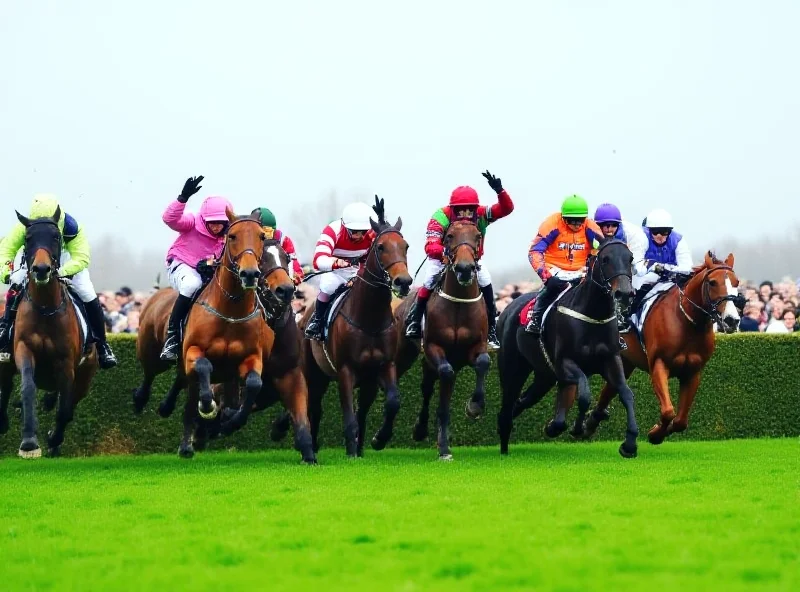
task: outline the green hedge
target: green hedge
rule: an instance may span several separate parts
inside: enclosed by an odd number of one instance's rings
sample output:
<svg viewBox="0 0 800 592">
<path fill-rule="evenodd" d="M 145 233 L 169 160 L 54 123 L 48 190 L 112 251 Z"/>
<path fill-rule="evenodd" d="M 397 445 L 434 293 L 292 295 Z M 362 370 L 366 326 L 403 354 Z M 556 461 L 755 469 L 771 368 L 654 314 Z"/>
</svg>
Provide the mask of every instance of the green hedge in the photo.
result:
<svg viewBox="0 0 800 592">
<path fill-rule="evenodd" d="M 713 439 L 800 436 L 800 335 L 735 334 L 731 336 L 718 336 L 717 350 L 706 369 L 690 420 L 689 430 L 673 439 Z M 166 421 L 157 415 L 156 406 L 171 382 L 171 373 L 163 375 L 156 381 L 150 403 L 141 416 L 133 414 L 131 391 L 139 383 L 140 369 L 135 354 L 135 337 L 112 335 L 112 343 L 121 365 L 111 371 L 98 371 L 89 396 L 81 402 L 67 431 L 63 454 L 133 453 L 176 452 L 180 438 L 183 395 L 174 414 Z M 487 381 L 487 413 L 481 420 L 474 422 L 465 418 L 464 405 L 474 386 L 474 372 L 469 368 L 459 373 L 453 398 L 451 439 L 454 445 L 498 445 L 496 414 L 499 408 L 499 387 L 494 362 Z M 430 438 L 424 443 L 413 443 L 411 432 L 421 402 L 417 367 L 401 379 L 402 407 L 395 424 L 395 434 L 390 446 L 401 447 L 435 446 L 435 413 L 438 397 L 434 396 L 431 407 Z M 278 446 L 291 447 L 291 434 L 283 443 L 275 444 L 268 439 L 269 422 L 278 414 L 278 406 L 252 416 L 249 424 L 236 435 L 212 441 L 210 449 L 231 448 L 247 450 Z M 635 395 L 641 442 L 646 445 L 646 432 L 658 419 L 658 406 L 647 375 L 637 371 L 629 380 Z M 555 398 L 552 391 L 537 407 L 529 410 L 515 422 L 512 442 L 543 440 L 542 427 L 551 416 Z M 343 444 L 341 418 L 336 387 L 333 383 L 326 397 L 321 431 L 323 447 L 339 446 Z M 12 405 L 9 409 L 11 427 L 8 433 L 0 437 L 0 453 L 5 456 L 15 454 L 20 441 L 21 417 Z M 624 410 L 617 399 L 612 405 L 612 419 L 601 427 L 596 438 L 621 440 L 624 434 Z M 370 439 L 379 425 L 383 402 L 379 397 L 369 415 L 367 431 Z M 45 435 L 53 424 L 54 414 L 39 410 L 40 440 L 44 446 Z M 671 381 L 671 390 L 677 411 L 677 381 Z M 599 381 L 595 378 L 591 381 L 595 399 L 599 391 Z M 19 399 L 17 376 L 12 402 Z M 380 454 L 368 448 L 368 454 Z"/>
</svg>

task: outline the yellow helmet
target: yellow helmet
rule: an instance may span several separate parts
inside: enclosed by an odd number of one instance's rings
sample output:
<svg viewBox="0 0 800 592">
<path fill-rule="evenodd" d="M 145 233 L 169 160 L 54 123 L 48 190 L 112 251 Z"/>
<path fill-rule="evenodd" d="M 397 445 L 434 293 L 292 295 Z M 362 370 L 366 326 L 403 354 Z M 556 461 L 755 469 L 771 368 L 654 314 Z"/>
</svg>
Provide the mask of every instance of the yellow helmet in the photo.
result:
<svg viewBox="0 0 800 592">
<path fill-rule="evenodd" d="M 54 194 L 44 193 L 35 194 L 29 213 L 29 217 L 31 220 L 39 218 L 52 217 L 59 208 L 59 203 L 57 198 Z M 63 232 L 64 226 L 64 213 L 62 209 L 58 222 L 59 229 Z"/>
</svg>

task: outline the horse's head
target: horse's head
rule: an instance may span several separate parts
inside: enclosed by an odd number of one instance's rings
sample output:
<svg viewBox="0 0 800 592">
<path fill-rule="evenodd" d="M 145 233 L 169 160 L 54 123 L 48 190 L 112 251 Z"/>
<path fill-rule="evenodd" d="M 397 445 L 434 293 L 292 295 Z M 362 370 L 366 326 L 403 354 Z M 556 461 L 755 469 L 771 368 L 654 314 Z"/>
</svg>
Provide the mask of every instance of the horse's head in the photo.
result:
<svg viewBox="0 0 800 592">
<path fill-rule="evenodd" d="M 399 216 L 394 226 L 386 222 L 384 214 L 384 200 L 376 196 L 373 208 L 378 216 L 378 221 L 370 219 L 371 226 L 376 235 L 370 249 L 371 258 L 368 253 L 365 269 L 373 277 L 402 297 L 408 296 L 413 280 L 409 273 L 407 263 L 407 254 L 409 246 L 400 231 L 402 226 L 402 220 Z"/>
<path fill-rule="evenodd" d="M 230 223 L 227 232 L 223 257 L 224 264 L 230 272 L 239 277 L 242 287 L 246 290 L 252 290 L 256 289 L 261 273 L 259 266 L 263 251 L 266 235 L 259 220 L 250 216 L 237 217 L 230 208 L 226 208 L 226 214 Z"/>
<path fill-rule="evenodd" d="M 632 270 L 633 256 L 630 250 L 622 240 L 607 238 L 601 241 L 596 255 L 592 264 L 591 280 L 614 299 L 623 309 L 627 309 L 630 305 L 634 292 L 632 284 Z"/>
<path fill-rule="evenodd" d="M 449 225 L 443 240 L 445 256 L 448 261 L 448 266 L 455 274 L 457 281 L 464 286 L 470 286 L 476 277 L 477 262 L 479 247 L 482 236 L 478 228 L 472 221 L 457 221 Z"/>
<path fill-rule="evenodd" d="M 279 241 L 269 238 L 264 244 L 260 268 L 263 279 L 263 283 L 267 290 L 268 296 L 276 301 L 280 305 L 289 305 L 295 293 L 295 287 L 289 274 L 290 259 L 287 253 L 281 246 Z"/>
<path fill-rule="evenodd" d="M 724 262 L 719 260 L 709 251 L 705 256 L 703 264 L 694 270 L 698 276 L 702 270 L 702 308 L 725 333 L 733 333 L 739 327 L 740 315 L 737 308 L 744 308 L 744 297 L 738 293 L 739 280 L 733 268 L 734 256 L 731 252 Z"/>
<path fill-rule="evenodd" d="M 25 263 L 29 274 L 37 285 L 48 284 L 53 276 L 53 272 L 59 269 L 62 250 L 62 236 L 58 225 L 61 215 L 60 205 L 52 217 L 38 218 L 31 220 L 17 212 L 16 213 L 18 219 L 26 228 L 24 252 Z"/>
</svg>

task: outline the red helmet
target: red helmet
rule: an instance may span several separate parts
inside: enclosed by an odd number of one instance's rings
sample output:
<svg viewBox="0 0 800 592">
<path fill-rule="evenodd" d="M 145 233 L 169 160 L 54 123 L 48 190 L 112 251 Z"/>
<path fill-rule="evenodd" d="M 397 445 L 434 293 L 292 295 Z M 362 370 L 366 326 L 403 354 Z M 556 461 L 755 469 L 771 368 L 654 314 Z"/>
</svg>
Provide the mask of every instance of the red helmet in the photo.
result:
<svg viewBox="0 0 800 592">
<path fill-rule="evenodd" d="M 467 186 L 460 186 L 452 191 L 449 203 L 450 206 L 479 206 L 479 199 L 477 191 L 471 187 Z"/>
</svg>

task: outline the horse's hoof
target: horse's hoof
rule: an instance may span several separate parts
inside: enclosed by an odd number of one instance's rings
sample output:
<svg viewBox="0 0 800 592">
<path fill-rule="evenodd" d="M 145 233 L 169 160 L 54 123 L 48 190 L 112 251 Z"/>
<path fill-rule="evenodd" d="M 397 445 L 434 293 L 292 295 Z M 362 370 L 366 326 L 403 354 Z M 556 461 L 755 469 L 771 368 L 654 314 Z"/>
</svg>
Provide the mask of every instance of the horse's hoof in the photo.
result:
<svg viewBox="0 0 800 592">
<path fill-rule="evenodd" d="M 210 411 L 206 412 L 203 411 L 203 405 L 202 401 L 198 403 L 198 413 L 201 418 L 207 420 L 213 419 L 217 416 L 218 410 L 216 403 L 212 398 Z"/>
<path fill-rule="evenodd" d="M 371 441 L 371 445 L 374 450 L 379 451 L 385 449 L 387 444 L 387 440 L 380 439 L 376 434 Z"/>
<path fill-rule="evenodd" d="M 159 404 L 158 411 L 159 416 L 166 419 L 166 418 L 170 417 L 174 410 L 175 406 L 173 405 L 165 404 L 163 401 Z"/>
<path fill-rule="evenodd" d="M 18 451 L 18 457 L 25 459 L 36 459 L 40 458 L 42 454 L 41 449 L 38 445 L 35 449 L 25 450 L 21 447 Z"/>
<path fill-rule="evenodd" d="M 478 405 L 471 400 L 468 400 L 465 406 L 465 414 L 467 418 L 474 420 L 478 420 L 482 418 L 484 414 L 485 406 Z"/>
<path fill-rule="evenodd" d="M 60 447 L 63 442 L 63 433 L 60 439 L 54 439 L 54 430 L 50 430 L 47 435 L 48 441 L 48 448 L 56 448 Z"/>
<path fill-rule="evenodd" d="M 417 442 L 421 442 L 428 438 L 428 429 L 427 424 L 416 423 L 413 430 L 412 434 L 412 438 Z"/>
<path fill-rule="evenodd" d="M 445 453 L 447 454 L 439 454 L 438 460 L 441 461 L 445 462 L 449 462 L 453 461 L 453 455 L 449 453 Z"/>
<path fill-rule="evenodd" d="M 557 438 L 559 436 L 566 430 L 566 423 L 558 424 L 551 420 L 544 427 L 543 432 L 545 436 L 551 439 Z"/>
<path fill-rule="evenodd" d="M 636 458 L 638 455 L 638 447 L 635 446 L 631 449 L 627 449 L 624 442 L 619 446 L 619 454 L 624 458 Z"/>
<path fill-rule="evenodd" d="M 48 452 L 48 456 L 53 458 L 62 456 L 61 455 L 61 446 L 55 446 L 57 447 L 53 447 L 49 448 Z"/>
<path fill-rule="evenodd" d="M 658 423 L 648 432 L 648 441 L 653 445 L 659 445 L 663 443 L 666 438 L 666 433 Z"/>
<path fill-rule="evenodd" d="M 573 440 L 582 441 L 586 439 L 585 431 L 582 424 L 573 427 L 569 432 L 569 434 Z"/>
<path fill-rule="evenodd" d="M 186 445 L 188 446 L 180 445 L 178 453 L 179 453 L 179 457 L 187 459 L 191 459 L 194 455 L 194 449 L 192 445 Z"/>
</svg>

